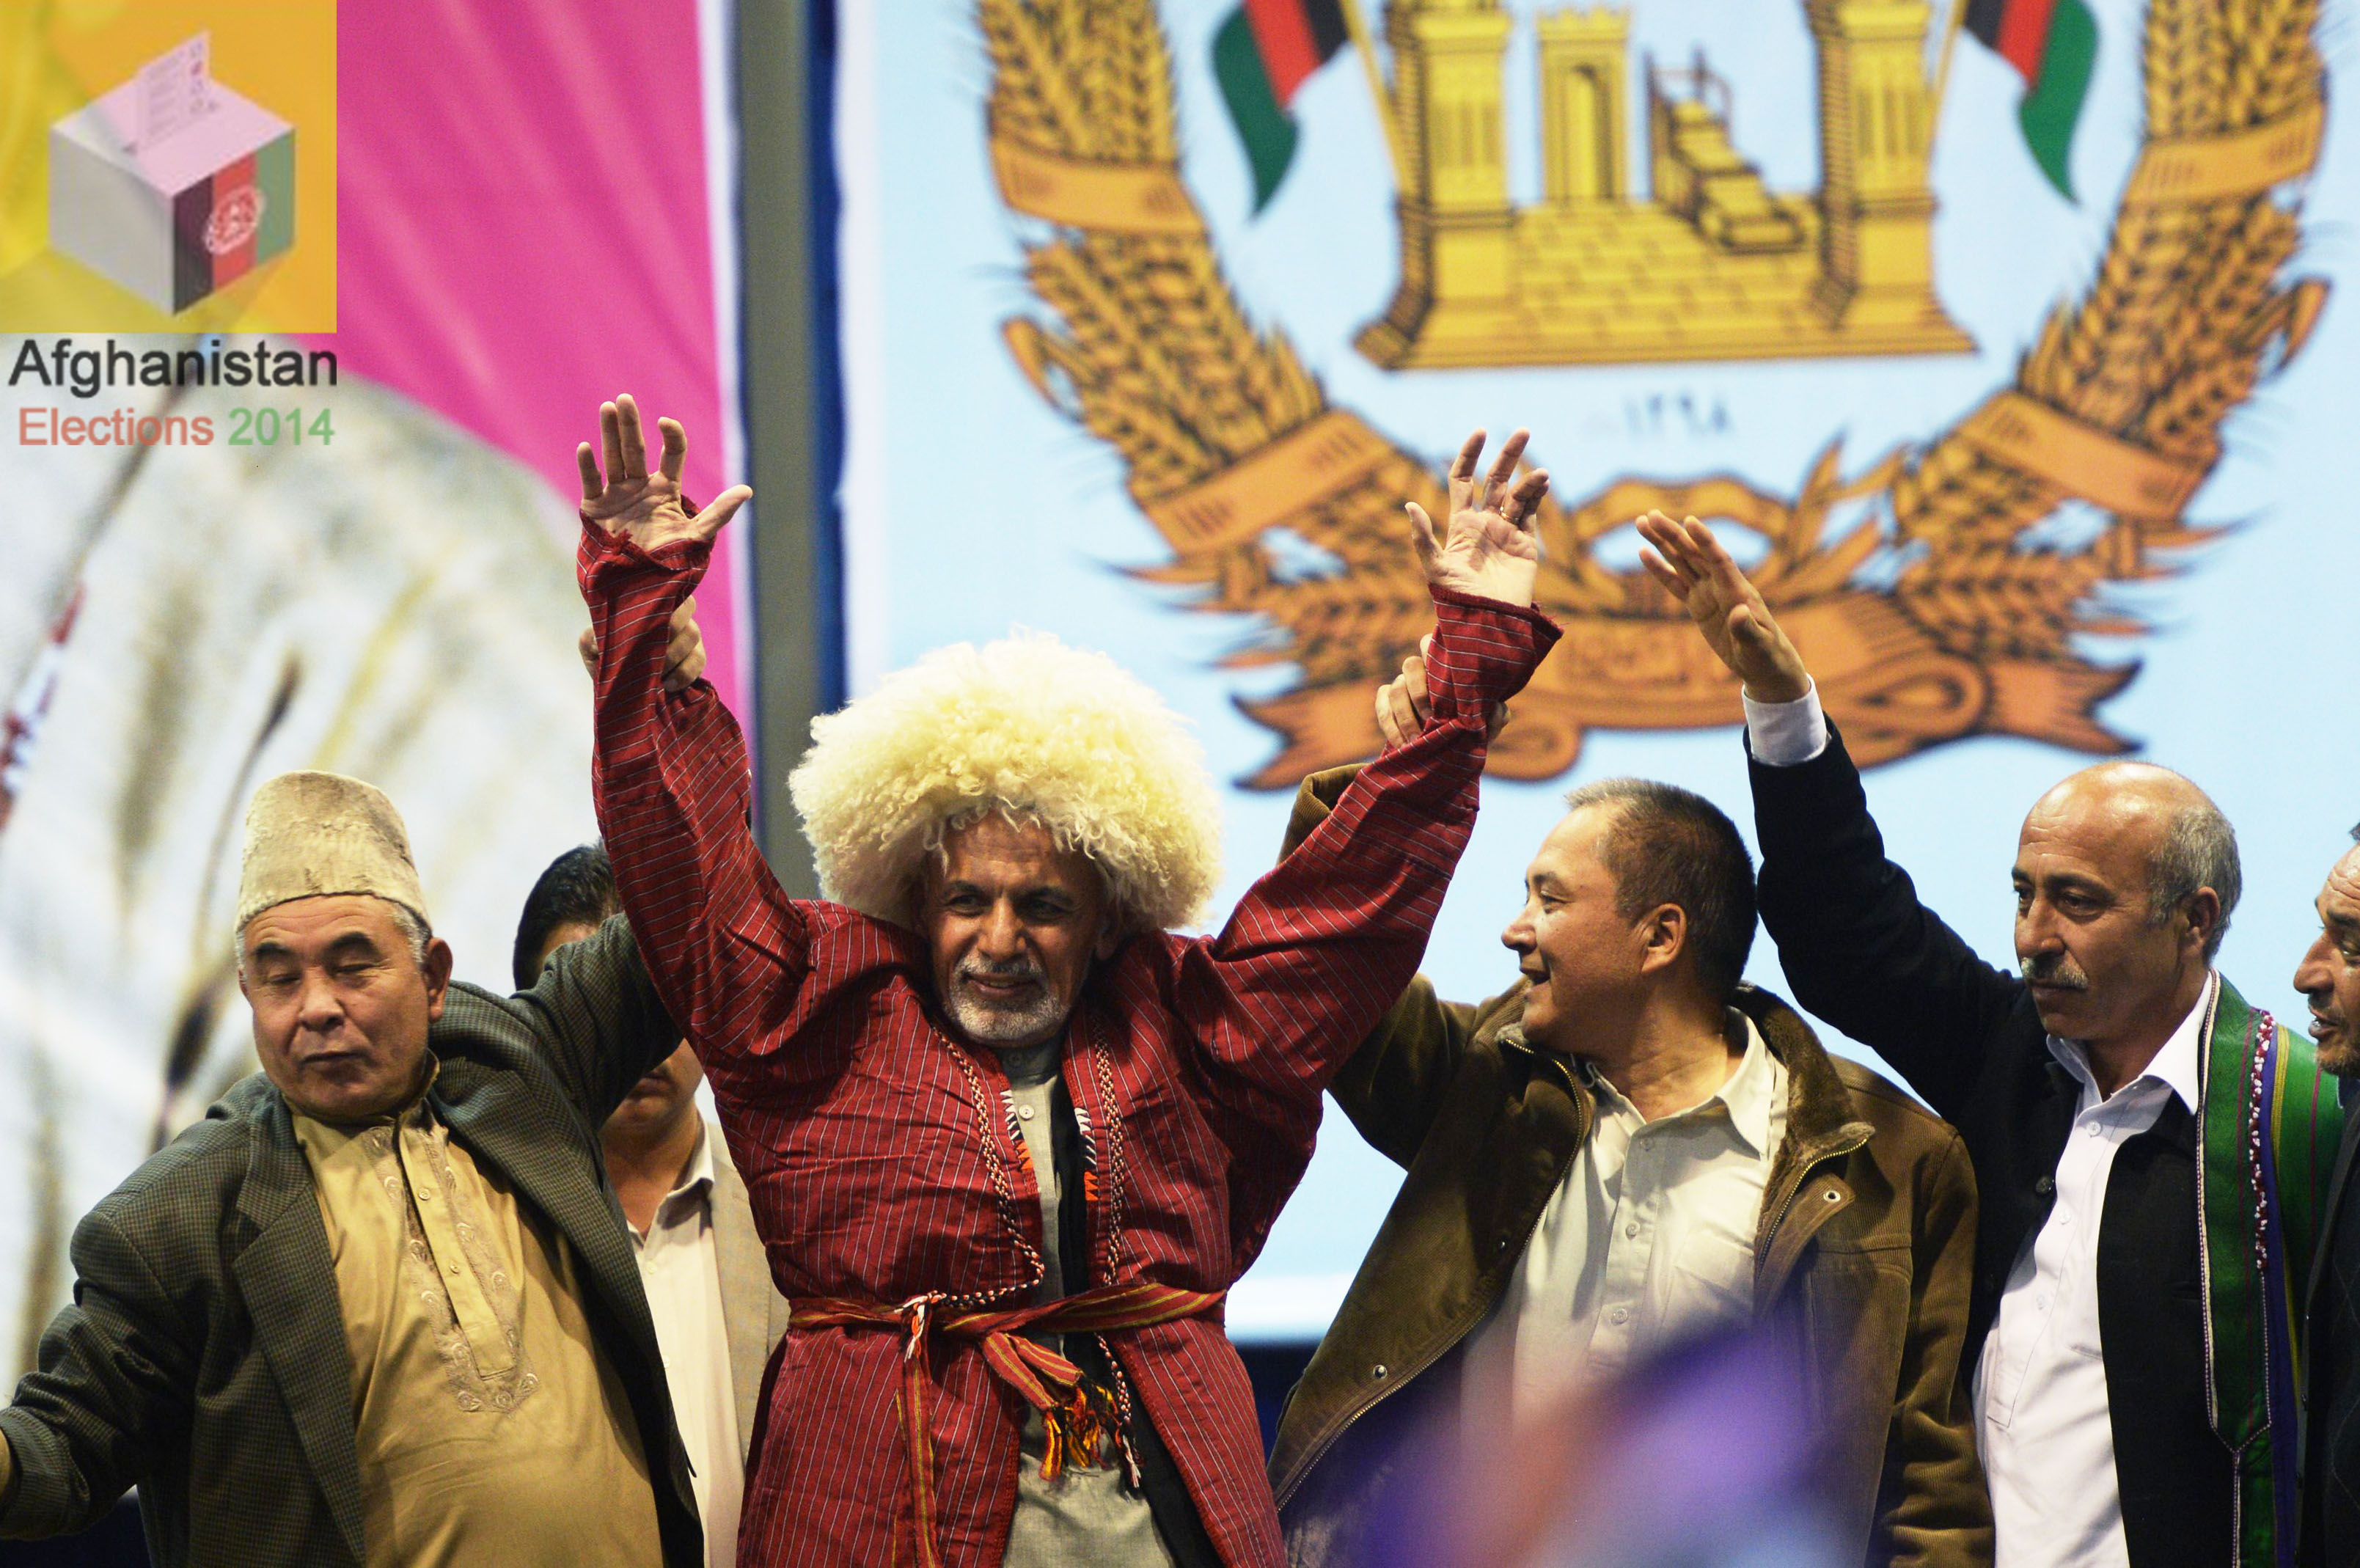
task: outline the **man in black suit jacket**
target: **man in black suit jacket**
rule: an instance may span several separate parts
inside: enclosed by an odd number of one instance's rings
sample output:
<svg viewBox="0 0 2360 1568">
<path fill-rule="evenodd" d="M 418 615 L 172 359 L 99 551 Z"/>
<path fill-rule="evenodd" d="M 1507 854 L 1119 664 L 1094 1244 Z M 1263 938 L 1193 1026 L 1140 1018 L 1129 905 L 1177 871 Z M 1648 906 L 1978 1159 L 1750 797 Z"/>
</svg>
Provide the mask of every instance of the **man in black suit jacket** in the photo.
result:
<svg viewBox="0 0 2360 1568">
<path fill-rule="evenodd" d="M 2360 1157 L 2360 1117 L 2348 1117 L 2321 1230 L 2322 1249 L 2312 1272 L 2306 1320 L 2307 1420 L 2300 1561 L 2309 1568 L 2360 1562 L 2360 1204 L 2350 1192 L 2355 1160 Z M 2322 929 L 2294 976 L 2294 986 L 2310 999 L 2312 1036 L 2321 1065 L 2347 1081 L 2360 1076 L 2360 847 L 2347 851 L 2331 871 L 2316 902 Z"/>
<path fill-rule="evenodd" d="M 1983 1196 L 1967 1365 L 2003 1564 L 2267 1563 L 2291 1525 L 2293 1434 L 2290 1347 L 2263 1293 L 2300 1289 L 2327 1146 L 2289 1145 L 2272 1123 L 2278 1177 L 2300 1190 L 2287 1216 L 2239 1112 L 2256 1062 L 2308 1112 L 2305 1129 L 2334 1124 L 2307 1045 L 2244 1003 L 2211 967 L 2240 887 L 2234 835 L 2211 801 L 2181 776 L 2147 764 L 2109 763 L 2072 775 L 2036 803 L 2024 826 L 2015 872 L 2019 978 L 1988 965 L 1918 899 L 1908 876 L 1886 858 L 1852 762 L 1820 712 L 1808 671 L 1757 592 L 1707 529 L 1655 514 L 1640 523 L 1649 568 L 1744 684 L 1761 861 L 1761 913 L 1799 1003 L 1878 1051 L 1966 1140 Z M 2265 1192 L 2272 1222 L 2256 1229 L 2254 1194 Z M 2267 1274 L 2253 1264 L 2257 1234 L 2270 1245 Z M 2200 1201 L 2200 1147 L 2212 1150 Z"/>
<path fill-rule="evenodd" d="M 624 1561 L 701 1568 L 702 1535 L 652 1324 L 629 1243 L 599 1164 L 597 1128 L 678 1038 L 620 917 L 554 958 L 532 990 L 509 999 L 450 981 L 451 948 L 432 935 L 399 816 L 373 787 L 330 774 L 299 773 L 263 784 L 250 816 L 239 912 L 240 972 L 264 1066 L 86 1215 L 72 1238 L 76 1300 L 54 1320 L 0 1425 L 0 1537 L 36 1538 L 82 1530 L 136 1484 L 154 1558 L 161 1564 L 388 1567 Z"/>
</svg>

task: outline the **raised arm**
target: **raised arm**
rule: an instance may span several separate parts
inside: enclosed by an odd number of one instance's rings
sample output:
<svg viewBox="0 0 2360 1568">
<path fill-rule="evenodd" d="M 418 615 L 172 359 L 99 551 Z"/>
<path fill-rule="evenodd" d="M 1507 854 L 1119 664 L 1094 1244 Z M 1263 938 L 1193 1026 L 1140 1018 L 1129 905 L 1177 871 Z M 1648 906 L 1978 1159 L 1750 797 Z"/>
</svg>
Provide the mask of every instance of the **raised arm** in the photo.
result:
<svg viewBox="0 0 2360 1568">
<path fill-rule="evenodd" d="M 663 680 L 675 611 L 702 577 L 715 536 L 751 493 L 738 486 L 692 511 L 680 492 L 686 437 L 675 421 L 662 420 L 659 464 L 650 470 L 637 407 L 627 395 L 601 407 L 604 468 L 587 443 L 577 453 L 584 489 L 578 570 L 596 649 L 594 784 L 598 817 L 624 905 L 656 989 L 718 1082 L 744 1069 L 743 1056 L 781 1036 L 777 1026 L 792 1006 L 806 967 L 806 916 L 774 880 L 751 834 L 749 766 L 742 733 L 708 683 L 667 694 Z"/>
<path fill-rule="evenodd" d="M 1684 605 L 1710 646 L 1743 683 L 1761 866 L 1759 908 L 1800 1004 L 1879 1052 L 1939 1113 L 1955 1115 L 1982 1066 L 1982 1052 L 2000 1021 L 2027 999 L 2020 980 L 1990 965 L 1918 899 L 1909 876 L 1886 856 L 1857 773 L 1838 735 L 1823 719 L 1807 668 L 1757 590 L 1710 532 L 1692 517 L 1680 523 L 1655 512 L 1639 522 L 1649 572 Z"/>
<path fill-rule="evenodd" d="M 1329 1084 L 1329 1092 L 1364 1139 L 1388 1158 L 1406 1168 L 1415 1157 L 1432 1126 L 1444 1091 L 1477 1032 L 1503 1011 L 1520 1006 L 1523 985 L 1480 1006 L 1442 1001 L 1428 979 L 1419 974 L 1385 1012 Z M 1312 775 L 1302 782 L 1287 829 L 1282 859 L 1295 849 L 1326 818 L 1360 769 L 1352 764 Z M 1406 738 L 1398 726 L 1406 722 L 1412 734 L 1425 723 L 1426 712 L 1422 659 L 1414 673 L 1406 668 L 1403 680 L 1416 679 L 1414 712 L 1400 680 L 1382 689 L 1381 702 L 1397 696 L 1404 706 L 1401 719 L 1384 726 L 1389 742 Z"/>
<path fill-rule="evenodd" d="M 523 1021 L 591 1127 L 601 1126 L 642 1075 L 675 1049 L 683 1033 L 667 1013 L 644 963 L 626 916 L 606 919 L 589 938 L 556 948 L 531 989 L 505 999 L 464 984 L 453 988 L 454 998 L 464 997 L 466 1005 L 447 1007 L 435 1031 L 469 1027 L 479 1006 L 508 1013 Z"/>
<path fill-rule="evenodd" d="M 1546 484 L 1544 473 L 1513 483 L 1524 433 L 1513 436 L 1485 479 L 1475 476 L 1483 439 L 1479 431 L 1452 469 L 1453 513 L 1447 539 L 1413 506 L 1413 534 L 1438 617 L 1426 667 L 1432 716 L 1421 732 L 1369 764 L 1343 789 L 1332 811 L 1248 892 L 1218 938 L 1187 948 L 1174 994 L 1207 1061 L 1216 1099 L 1257 1132 L 1307 1147 L 1318 1113 L 1318 1095 L 1412 979 L 1440 902 L 1473 823 L 1491 708 L 1520 690 L 1557 637 L 1554 624 L 1529 608 L 1539 553 L 1530 520 Z M 1284 1190 L 1248 1195 L 1247 1212 L 1273 1209 Z"/>
</svg>

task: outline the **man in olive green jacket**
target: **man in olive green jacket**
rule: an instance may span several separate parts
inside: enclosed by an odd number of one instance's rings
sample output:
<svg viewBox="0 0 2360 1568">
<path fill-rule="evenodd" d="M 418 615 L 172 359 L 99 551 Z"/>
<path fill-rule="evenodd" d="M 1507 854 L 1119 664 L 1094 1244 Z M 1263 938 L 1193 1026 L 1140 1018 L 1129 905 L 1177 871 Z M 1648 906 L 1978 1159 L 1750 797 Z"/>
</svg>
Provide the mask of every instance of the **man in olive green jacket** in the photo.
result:
<svg viewBox="0 0 2360 1568">
<path fill-rule="evenodd" d="M 1863 1562 L 1965 1565 L 1991 1561 L 1990 1508 L 1957 1377 L 1968 1310 L 1975 1208 L 1971 1168 L 1954 1132 L 1870 1070 L 1828 1056 L 1800 1015 L 1771 994 L 1736 982 L 1754 926 L 1751 863 L 1727 818 L 1688 793 L 1625 780 L 1576 793 L 1574 811 L 1535 861 L 1527 908 L 1506 934 L 1527 978 L 1479 1007 L 1442 1003 L 1421 977 L 1391 1010 L 1330 1090 L 1364 1137 L 1408 1174 L 1334 1321 L 1284 1409 L 1270 1467 L 1293 1564 L 1340 1568 L 1363 1560 L 1378 1520 L 1398 1521 L 1407 1494 L 1433 1482 L 1435 1434 L 1480 1429 L 1507 1433 L 1535 1388 L 1568 1387 L 1700 1323 L 1690 1259 L 1721 1257 L 1721 1306 L 1785 1337 L 1805 1376 L 1812 1428 L 1787 1440 L 1819 1446 L 1811 1464 L 1844 1535 L 1844 1555 Z M 1707 1099 L 1635 1072 L 1628 1101 L 1588 1061 L 1565 1053 L 1568 1011 L 1612 1008 L 1612 995 L 1546 959 L 1547 921 L 1592 920 L 1579 940 L 1594 948 L 1625 943 L 1633 975 L 1651 986 L 1720 927 L 1722 962 L 1707 964 L 1701 996 L 1729 1008 L 1727 1064 L 1705 1060 Z M 1741 907 L 1632 909 L 1628 845 L 1611 845 L 1617 817 L 1652 813 L 1724 828 L 1723 881 L 1742 883 Z M 1601 1122 L 1622 1151 L 1673 1126 L 1647 1157 L 1655 1171 L 1720 1136 L 1724 1155 L 1636 1208 L 1641 1156 L 1587 1183 L 1584 1151 Z M 1324 817 L 1352 770 L 1307 779 L 1297 798 L 1290 844 Z M 1561 884 L 1573 843 L 1606 878 L 1602 909 Z M 1655 1233 L 1684 1202 L 1711 1223 Z M 1605 1267 L 1546 1252 L 1612 1248 Z M 1742 1142 L 1749 1083 L 1759 1147 Z M 1645 1250 L 1691 1249 L 1651 1264 Z M 1615 1295 L 1643 1277 L 1653 1289 Z"/>
</svg>

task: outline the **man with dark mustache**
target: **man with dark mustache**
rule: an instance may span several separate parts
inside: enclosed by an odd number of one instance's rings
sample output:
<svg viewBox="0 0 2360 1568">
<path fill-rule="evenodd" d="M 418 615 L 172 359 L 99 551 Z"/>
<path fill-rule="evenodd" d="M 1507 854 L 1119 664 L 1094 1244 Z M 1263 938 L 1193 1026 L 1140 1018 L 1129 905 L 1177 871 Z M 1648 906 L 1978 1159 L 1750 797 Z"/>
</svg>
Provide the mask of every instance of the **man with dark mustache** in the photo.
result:
<svg viewBox="0 0 2360 1568">
<path fill-rule="evenodd" d="M 2303 1465 L 2302 1518 L 2298 1561 L 2311 1568 L 2360 1561 L 2360 1208 L 2349 1190 L 2355 1161 L 2360 1157 L 2360 1118 L 2347 1118 L 2327 1203 L 2305 1316 L 2306 1448 Z M 2331 869 L 2315 903 L 2322 929 L 2292 979 L 2310 1002 L 2311 1036 L 2321 1067 L 2343 1079 L 2347 1093 L 2360 1072 L 2360 844 L 2355 845 Z"/>
<path fill-rule="evenodd" d="M 1966 1377 L 1991 1491 L 2000 1565 L 2276 1563 L 2295 1532 L 2297 1431 L 2291 1303 L 2300 1303 L 2340 1112 L 2309 1043 L 2250 1005 L 2212 968 L 2241 883 L 2234 834 L 2215 806 L 2187 778 L 2147 763 L 2105 763 L 2074 773 L 2040 797 L 2024 821 L 2014 873 L 2018 979 L 1989 965 L 1918 900 L 1908 876 L 1886 857 L 1856 772 L 1795 649 L 1752 584 L 1706 527 L 1654 514 L 1639 521 L 1648 568 L 1743 683 L 1759 842 L 1761 913 L 1799 1003 L 1879 1052 L 1966 1140 L 1982 1200 Z"/>
</svg>

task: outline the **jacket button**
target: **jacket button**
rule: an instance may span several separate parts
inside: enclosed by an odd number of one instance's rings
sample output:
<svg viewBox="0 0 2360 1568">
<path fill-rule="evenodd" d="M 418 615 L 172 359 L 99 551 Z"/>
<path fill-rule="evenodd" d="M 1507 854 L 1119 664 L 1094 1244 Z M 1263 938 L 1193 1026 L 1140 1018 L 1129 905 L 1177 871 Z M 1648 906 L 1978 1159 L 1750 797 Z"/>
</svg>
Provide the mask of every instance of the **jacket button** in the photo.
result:
<svg viewBox="0 0 2360 1568">
<path fill-rule="evenodd" d="M 1504 1254 L 1508 1251 L 1510 1244 L 1507 1238 L 1502 1237 L 1498 1242 L 1496 1247 L 1498 1253 Z"/>
<path fill-rule="evenodd" d="M 2034 1185 L 2035 1190 L 2038 1195 L 2047 1196 L 2053 1194 L 2056 1189 L 2056 1183 L 2052 1175 L 2043 1175 L 2037 1179 Z"/>
<path fill-rule="evenodd" d="M 1371 1375 L 1372 1379 L 1382 1381 L 1389 1376 L 1389 1367 L 1384 1364 L 1377 1364 L 1372 1366 Z"/>
<path fill-rule="evenodd" d="M 1822 1193 L 1825 1201 L 1831 1203 L 1840 1201 L 1841 1194 L 1839 1190 L 1831 1189 Z"/>
</svg>

